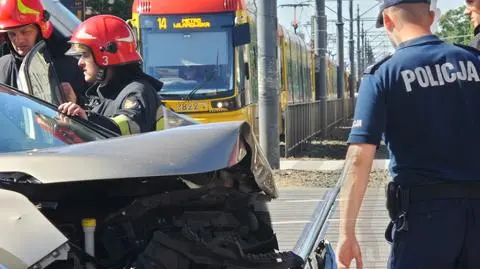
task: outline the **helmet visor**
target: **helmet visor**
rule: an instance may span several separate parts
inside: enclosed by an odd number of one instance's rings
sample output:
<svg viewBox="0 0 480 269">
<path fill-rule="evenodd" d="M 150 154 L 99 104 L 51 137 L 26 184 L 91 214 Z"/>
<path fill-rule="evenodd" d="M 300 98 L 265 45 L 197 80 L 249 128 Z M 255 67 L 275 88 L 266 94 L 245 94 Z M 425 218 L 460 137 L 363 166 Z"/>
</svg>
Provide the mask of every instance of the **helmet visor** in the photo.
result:
<svg viewBox="0 0 480 269">
<path fill-rule="evenodd" d="M 80 56 L 85 55 L 85 54 L 90 52 L 90 50 L 88 46 L 82 44 L 74 43 L 73 43 L 70 48 L 66 53 L 65 51 L 65 55 L 70 56 Z"/>
</svg>

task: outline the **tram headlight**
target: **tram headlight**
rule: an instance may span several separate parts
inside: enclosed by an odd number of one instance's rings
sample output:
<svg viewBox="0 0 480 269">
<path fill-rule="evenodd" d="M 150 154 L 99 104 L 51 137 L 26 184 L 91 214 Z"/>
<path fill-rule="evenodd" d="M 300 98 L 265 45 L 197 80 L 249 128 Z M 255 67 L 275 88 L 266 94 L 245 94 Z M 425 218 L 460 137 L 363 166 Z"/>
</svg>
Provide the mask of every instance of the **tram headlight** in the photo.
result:
<svg viewBox="0 0 480 269">
<path fill-rule="evenodd" d="M 236 98 L 230 98 L 232 99 L 213 101 L 211 102 L 212 108 L 217 109 L 222 109 L 233 110 L 238 108 L 238 104 L 237 103 Z"/>
</svg>

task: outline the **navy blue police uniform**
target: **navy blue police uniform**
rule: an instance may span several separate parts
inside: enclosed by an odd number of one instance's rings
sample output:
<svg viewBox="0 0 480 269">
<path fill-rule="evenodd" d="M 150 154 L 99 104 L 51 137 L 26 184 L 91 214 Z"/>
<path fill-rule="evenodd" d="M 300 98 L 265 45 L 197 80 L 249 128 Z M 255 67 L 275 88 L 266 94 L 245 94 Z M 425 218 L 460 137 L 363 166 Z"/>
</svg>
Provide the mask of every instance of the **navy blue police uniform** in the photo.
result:
<svg viewBox="0 0 480 269">
<path fill-rule="evenodd" d="M 382 138 L 390 151 L 390 172 L 393 179 L 387 186 L 387 206 L 391 222 L 385 234 L 392 246 L 388 269 L 429 269 L 480 268 L 480 166 L 476 157 L 480 150 L 480 68 L 479 51 L 470 47 L 447 44 L 434 35 L 424 35 L 399 44 L 394 54 L 367 68 L 362 78 L 351 132 L 348 140 L 350 144 L 371 144 L 379 146 Z M 395 2 L 415 2 L 399 0 Z"/>
</svg>

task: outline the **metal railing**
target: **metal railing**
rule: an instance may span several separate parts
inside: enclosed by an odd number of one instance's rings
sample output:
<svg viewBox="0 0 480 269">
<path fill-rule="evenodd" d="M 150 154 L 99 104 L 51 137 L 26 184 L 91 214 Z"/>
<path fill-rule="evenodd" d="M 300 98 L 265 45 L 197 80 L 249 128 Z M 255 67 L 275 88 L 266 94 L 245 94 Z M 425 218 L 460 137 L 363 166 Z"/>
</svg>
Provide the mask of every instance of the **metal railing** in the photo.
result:
<svg viewBox="0 0 480 269">
<path fill-rule="evenodd" d="M 310 103 L 292 104 L 287 105 L 285 112 L 285 128 L 284 132 L 285 136 L 285 157 L 288 157 L 294 151 L 300 149 L 312 138 L 321 134 L 325 136 L 332 127 L 353 116 L 355 100 L 348 98 L 343 99 L 335 99 L 311 102 Z"/>
</svg>

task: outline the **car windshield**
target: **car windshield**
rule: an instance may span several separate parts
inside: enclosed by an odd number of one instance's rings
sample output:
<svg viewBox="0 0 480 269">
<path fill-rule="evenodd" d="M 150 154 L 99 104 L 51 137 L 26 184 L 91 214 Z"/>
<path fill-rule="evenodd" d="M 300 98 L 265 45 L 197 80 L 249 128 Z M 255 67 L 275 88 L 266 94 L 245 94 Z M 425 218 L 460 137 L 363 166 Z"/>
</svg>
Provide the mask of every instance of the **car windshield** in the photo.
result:
<svg viewBox="0 0 480 269">
<path fill-rule="evenodd" d="M 233 69 L 232 58 L 231 40 L 228 30 L 222 31 L 211 31 L 171 33 L 149 33 L 145 41 L 149 44 L 155 44 L 155 46 L 148 46 L 146 56 L 145 62 L 148 73 L 162 81 L 164 85 L 161 92 L 163 94 L 188 95 L 194 89 L 198 89 L 195 94 L 215 94 L 233 89 L 233 78 L 232 73 Z"/>
<path fill-rule="evenodd" d="M 1 128 L 0 137 L 0 153 L 4 153 L 31 150 L 86 142 L 104 139 L 106 138 L 94 130 L 80 123 L 60 114 L 53 109 L 4 86 L 0 84 L 0 124 Z"/>
</svg>

